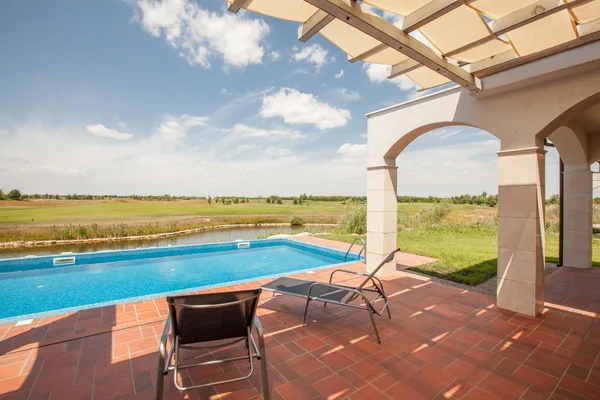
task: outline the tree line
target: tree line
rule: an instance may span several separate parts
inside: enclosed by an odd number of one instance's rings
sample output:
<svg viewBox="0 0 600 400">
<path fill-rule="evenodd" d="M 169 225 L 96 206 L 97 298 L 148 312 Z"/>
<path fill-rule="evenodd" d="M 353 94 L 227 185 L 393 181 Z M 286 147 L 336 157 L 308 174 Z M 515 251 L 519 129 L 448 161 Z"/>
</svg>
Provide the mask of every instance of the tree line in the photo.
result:
<svg viewBox="0 0 600 400">
<path fill-rule="evenodd" d="M 236 197 L 232 196 L 224 197 L 198 196 L 174 196 L 169 194 L 159 195 L 92 195 L 70 194 L 65 195 L 53 194 L 22 194 L 20 190 L 13 189 L 6 193 L 0 188 L 0 200 L 58 199 L 73 200 L 93 200 L 126 199 L 148 201 L 206 200 L 210 206 L 213 202 L 225 205 L 249 203 L 251 200 L 259 202 L 263 200 L 268 204 L 283 204 L 283 201 L 291 201 L 293 205 L 309 205 L 311 201 L 326 202 L 339 202 L 345 204 L 365 204 L 367 196 L 321 196 L 302 194 L 298 196 L 285 196 L 271 195 L 267 197 L 260 196 L 256 197 Z M 478 195 L 463 194 L 458 196 L 444 197 L 430 196 L 426 197 L 412 196 L 397 196 L 398 203 L 441 203 L 483 205 L 491 207 L 496 207 L 498 203 L 498 194 L 489 194 L 485 191 Z M 559 196 L 555 194 L 546 200 L 546 204 L 559 204 Z M 594 198 L 594 204 L 600 204 L 600 198 Z"/>
</svg>

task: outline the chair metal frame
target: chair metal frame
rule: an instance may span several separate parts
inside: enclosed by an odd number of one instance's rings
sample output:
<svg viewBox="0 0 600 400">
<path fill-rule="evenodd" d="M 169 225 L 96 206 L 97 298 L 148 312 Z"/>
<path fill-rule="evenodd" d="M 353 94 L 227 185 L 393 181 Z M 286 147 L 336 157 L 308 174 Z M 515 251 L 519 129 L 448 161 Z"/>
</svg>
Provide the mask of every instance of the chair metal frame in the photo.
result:
<svg viewBox="0 0 600 400">
<path fill-rule="evenodd" d="M 306 302 L 303 317 L 302 324 L 305 324 L 309 305 L 311 301 L 319 301 L 323 302 L 325 307 L 329 303 L 365 310 L 368 312 L 377 339 L 377 343 L 381 344 L 381 340 L 373 315 L 374 314 L 381 316 L 386 310 L 390 320 L 391 315 L 388 298 L 385 293 L 382 281 L 375 275 L 383 266 L 394 259 L 395 254 L 402 250 L 396 249 L 389 254 L 370 274 L 362 273 L 341 269 L 337 269 L 332 272 L 329 279 L 329 283 L 319 282 L 313 282 L 306 295 L 290 292 L 275 290 L 264 286 L 262 289 L 285 295 L 290 295 L 303 298 L 306 298 Z M 343 301 L 339 301 L 316 295 L 311 296 L 312 289 L 319 286 L 336 289 L 340 291 L 352 293 L 350 297 Z M 349 286 L 332 284 L 334 273 L 343 273 L 367 277 L 359 286 Z M 381 298 L 384 302 L 383 306 L 378 311 L 373 304 Z M 360 297 L 364 301 L 364 305 L 355 304 L 349 303 Z M 375 297 L 369 301 L 364 292 L 376 293 Z M 370 281 L 373 285 L 373 288 L 364 288 Z M 336 292 L 328 292 L 331 294 Z"/>
<path fill-rule="evenodd" d="M 270 392 L 267 369 L 267 361 L 264 340 L 264 331 L 258 317 L 255 313 L 260 293 L 237 301 L 217 304 L 196 305 L 179 303 L 175 305 L 169 303 L 169 314 L 165 323 L 159 346 L 159 352 L 157 373 L 156 400 L 162 400 L 164 395 L 164 379 L 170 371 L 174 371 L 174 384 L 177 389 L 182 391 L 198 389 L 203 387 L 224 384 L 248 379 L 254 373 L 254 358 L 260 361 L 264 400 L 270 400 Z M 179 345 L 179 335 L 174 335 L 174 318 L 171 306 L 198 309 L 222 308 L 244 303 L 252 299 L 256 300 L 253 312 L 254 316 L 252 323 L 247 329 L 247 335 L 213 345 Z M 250 372 L 245 376 L 221 381 L 204 383 L 190 386 L 180 386 L 177 380 L 177 375 L 180 370 L 196 367 L 205 366 L 234 361 L 248 359 L 250 363 Z M 199 350 L 224 347 L 237 343 L 245 339 L 245 347 L 248 351 L 248 355 L 208 361 L 190 364 L 181 364 L 179 358 L 179 349 Z M 256 328 L 258 339 L 258 347 L 252 334 L 252 325 Z M 167 339 L 172 339 L 169 351 L 167 353 Z"/>
</svg>

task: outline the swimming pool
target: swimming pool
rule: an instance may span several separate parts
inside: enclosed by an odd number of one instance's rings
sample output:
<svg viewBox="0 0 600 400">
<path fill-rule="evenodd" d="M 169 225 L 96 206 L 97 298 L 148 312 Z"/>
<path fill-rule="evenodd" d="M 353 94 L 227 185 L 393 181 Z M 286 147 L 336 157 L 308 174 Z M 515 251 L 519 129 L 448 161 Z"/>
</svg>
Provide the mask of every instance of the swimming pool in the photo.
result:
<svg viewBox="0 0 600 400">
<path fill-rule="evenodd" d="M 269 239 L 251 241 L 100 252 L 37 257 L 27 257 L 0 261 L 0 288 L 3 304 L 0 308 L 0 323 L 10 322 L 147 299 L 212 287 L 224 286 L 264 277 L 272 277 L 296 272 L 326 268 L 342 263 L 346 252 L 288 239 Z M 356 262 L 357 255 L 353 253 L 348 258 L 349 262 Z"/>
</svg>

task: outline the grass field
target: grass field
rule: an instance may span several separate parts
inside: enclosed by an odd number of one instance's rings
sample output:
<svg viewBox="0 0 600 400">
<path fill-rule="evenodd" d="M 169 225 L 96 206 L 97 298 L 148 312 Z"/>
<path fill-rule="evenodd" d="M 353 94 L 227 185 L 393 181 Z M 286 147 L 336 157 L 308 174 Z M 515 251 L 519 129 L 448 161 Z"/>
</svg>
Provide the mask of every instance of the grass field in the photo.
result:
<svg viewBox="0 0 600 400">
<path fill-rule="evenodd" d="M 280 205 L 266 203 L 264 199 L 255 199 L 252 203 L 224 205 L 217 203 L 209 206 L 206 201 L 148 202 L 129 200 L 82 201 L 53 200 L 18 202 L 0 201 L 0 241 L 80 238 L 93 237 L 138 235 L 165 232 L 208 225 L 249 223 L 288 222 L 291 216 L 302 216 L 306 223 L 336 223 L 343 214 L 346 206 L 336 202 L 312 202 L 308 205 L 293 205 L 289 200 Z M 483 206 L 465 205 L 450 205 L 447 213 L 437 219 L 431 219 L 435 207 L 430 204 L 398 204 L 399 225 L 398 246 L 405 251 L 439 259 L 436 263 L 417 269 L 422 272 L 439 277 L 473 285 L 483 282 L 496 275 L 497 209 Z M 547 261 L 556 263 L 558 255 L 558 236 L 556 232 L 557 207 L 549 206 L 547 210 L 547 223 L 552 228 L 547 231 L 546 249 Z M 595 265 L 600 265 L 600 240 L 594 240 L 593 255 Z M 345 241 L 352 241 L 352 235 L 332 234 L 330 238 Z"/>
<path fill-rule="evenodd" d="M 414 268 L 414 270 L 437 277 L 471 285 L 476 285 L 496 276 L 497 270 L 497 230 L 488 228 L 476 228 L 446 225 L 437 227 L 399 231 L 397 237 L 397 244 L 403 251 L 435 258 L 440 261 L 418 268 Z M 546 261 L 554 263 L 558 262 L 558 234 L 549 231 L 546 235 Z M 593 266 L 600 266 L 600 240 L 594 239 L 593 244 Z M 354 236 L 348 235 L 333 234 L 326 237 L 330 239 L 351 242 Z"/>
<path fill-rule="evenodd" d="M 204 200 L 184 200 L 168 202 L 149 201 L 119 200 L 70 201 L 66 200 L 20 201 L 0 201 L 0 226 L 7 224 L 28 224 L 32 223 L 43 224 L 129 222 L 136 222 L 177 217 L 186 218 L 204 216 L 279 215 L 301 215 L 326 214 L 341 215 L 344 210 L 344 204 L 329 202 L 313 202 L 308 205 L 293 205 L 288 200 L 281 205 L 275 204 L 267 204 L 264 200 L 256 201 L 250 203 L 225 205 L 218 203 L 210 205 Z"/>
<path fill-rule="evenodd" d="M 79 239 L 144 235 L 182 230 L 205 226 L 230 224 L 288 223 L 292 216 L 301 216 L 306 223 L 336 223 L 346 207 L 342 204 L 330 202 L 313 202 L 308 205 L 293 205 L 290 200 L 280 204 L 267 204 L 265 199 L 256 199 L 249 203 L 225 205 L 218 203 L 209 204 L 204 200 L 183 200 L 166 202 L 115 199 L 111 200 L 70 200 L 0 201 L 0 241 Z"/>
</svg>

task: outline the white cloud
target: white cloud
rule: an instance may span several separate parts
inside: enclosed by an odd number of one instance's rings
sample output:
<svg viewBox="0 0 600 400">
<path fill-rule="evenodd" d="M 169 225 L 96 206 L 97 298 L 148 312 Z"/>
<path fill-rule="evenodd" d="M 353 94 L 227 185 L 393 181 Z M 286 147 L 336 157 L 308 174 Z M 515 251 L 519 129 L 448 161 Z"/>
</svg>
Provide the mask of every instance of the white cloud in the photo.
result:
<svg viewBox="0 0 600 400">
<path fill-rule="evenodd" d="M 17 173 L 21 173 L 25 175 L 42 176 L 60 176 L 71 177 L 76 176 L 85 175 L 85 173 L 78 169 L 67 167 L 57 167 L 49 165 L 40 165 L 25 163 L 26 164 L 17 166 Z"/>
<path fill-rule="evenodd" d="M 337 108 L 322 102 L 317 99 L 311 94 L 302 93 L 297 90 L 289 88 L 282 88 L 273 94 L 267 95 L 263 97 L 263 105 L 260 111 L 260 115 L 265 118 L 270 118 L 278 116 L 283 118 L 286 123 L 293 124 L 314 124 L 318 129 L 323 130 L 344 126 L 351 117 L 350 111 L 342 108 Z"/>
<path fill-rule="evenodd" d="M 344 143 L 336 152 L 336 154 L 341 155 L 347 157 L 362 157 L 366 156 L 367 152 L 367 144 L 358 144 Z"/>
<path fill-rule="evenodd" d="M 254 144 L 242 144 L 235 147 L 236 153 L 236 158 L 243 157 L 250 159 L 254 159 L 258 157 L 266 157 L 271 159 L 276 158 L 288 157 L 292 154 L 292 150 L 289 148 L 274 146 L 262 146 Z"/>
<path fill-rule="evenodd" d="M 164 36 L 170 46 L 177 50 L 180 56 L 184 57 L 190 65 L 197 64 L 209 69 L 212 58 L 221 57 L 226 65 L 242 68 L 250 64 L 261 64 L 265 50 L 262 44 L 269 32 L 269 27 L 264 21 L 257 19 L 251 19 L 242 14 L 233 14 L 226 11 L 214 12 L 206 10 L 189 0 L 164 0 L 160 2 L 152 0 L 139 0 L 134 2 L 136 9 L 136 18 L 147 32 L 156 37 Z"/>
<path fill-rule="evenodd" d="M 341 88 L 343 89 L 340 89 L 340 93 L 343 98 L 348 101 L 356 101 L 360 99 L 360 95 L 358 92 L 354 91 L 345 88 Z"/>
<path fill-rule="evenodd" d="M 389 74 L 389 67 L 385 65 L 378 64 L 374 64 L 364 63 L 363 67 L 370 81 L 374 83 L 386 82 L 390 82 L 397 85 L 399 89 L 405 91 L 412 90 L 416 90 L 417 87 L 415 83 L 404 75 L 402 75 L 391 80 L 387 78 Z"/>
<path fill-rule="evenodd" d="M 324 49 L 318 44 L 314 44 L 309 46 L 305 46 L 300 49 L 294 46 L 295 53 L 291 56 L 296 62 L 304 61 L 311 64 L 314 64 L 316 69 L 318 70 L 329 62 L 330 60 L 328 57 L 328 50 Z"/>
<path fill-rule="evenodd" d="M 81 126 L 53 125 L 51 121 L 38 121 L 28 124 L 11 124 L 11 134 L 0 137 L 0 181 L 4 187 L 19 188 L 23 193 L 160 194 L 169 193 L 174 195 L 249 196 L 274 194 L 292 196 L 303 192 L 327 195 L 363 195 L 366 184 L 366 169 L 365 146 L 357 133 L 354 140 L 331 148 L 327 142 L 314 143 L 309 147 L 305 141 L 271 142 L 246 141 L 235 142 L 236 137 L 228 133 L 221 137 L 222 130 L 215 131 L 214 141 L 197 147 L 190 132 L 187 146 L 168 146 L 150 131 L 137 134 L 130 141 L 101 140 L 82 132 Z M 401 195 L 457 195 L 463 193 L 497 192 L 497 159 L 498 141 L 490 135 L 479 132 L 471 137 L 466 133 L 449 138 L 442 142 L 432 133 L 421 136 L 401 154 L 397 161 Z M 554 155 L 552 169 L 547 168 L 546 189 L 549 194 L 557 192 L 557 161 Z M 213 114 L 211 121 L 205 129 L 210 129 L 216 118 Z M 235 148 L 241 144 L 248 146 L 245 151 Z"/>
<path fill-rule="evenodd" d="M 125 123 L 120 121 L 119 123 L 118 121 L 118 126 L 121 128 L 126 128 L 126 124 Z"/>
<path fill-rule="evenodd" d="M 238 150 L 245 151 L 246 151 L 258 148 L 258 146 L 254 144 L 240 144 L 242 145 L 238 145 L 236 149 Z"/>
<path fill-rule="evenodd" d="M 368 152 L 367 144 L 359 144 L 345 143 L 338 148 L 336 152 L 337 156 L 338 157 L 334 159 L 334 163 L 339 164 L 346 165 L 363 166 L 363 168 L 366 163 L 367 157 L 367 150 Z"/>
<path fill-rule="evenodd" d="M 9 133 L 9 131 L 8 130 L 0 129 L 0 136 L 4 135 L 8 135 Z"/>
<path fill-rule="evenodd" d="M 251 138 L 268 138 L 273 139 L 277 138 L 296 139 L 300 139 L 305 138 L 308 136 L 296 130 L 278 129 L 268 129 L 256 128 L 252 127 L 242 124 L 236 124 L 229 132 L 238 137 Z"/>
<path fill-rule="evenodd" d="M 344 69 L 340 69 L 340 71 L 339 72 L 335 74 L 335 79 L 339 79 L 343 77 L 344 75 Z"/>
<path fill-rule="evenodd" d="M 166 142 L 179 142 L 185 139 L 189 130 L 193 128 L 202 127 L 206 126 L 209 119 L 208 117 L 192 116 L 185 114 L 178 116 L 165 115 L 155 133 L 155 136 Z"/>
<path fill-rule="evenodd" d="M 402 181 L 403 188 L 399 193 L 407 195 L 439 195 L 446 196 L 464 193 L 479 193 L 483 191 L 490 193 L 497 193 L 497 157 L 495 153 L 499 148 L 499 141 L 495 139 L 483 140 L 475 140 L 468 142 L 458 141 L 458 137 L 454 137 L 440 145 L 435 146 L 413 147 L 412 143 L 398 158 L 396 162 L 398 167 L 398 181 Z M 429 134 L 425 134 L 422 138 L 416 139 L 422 143 L 426 140 L 430 143 L 440 140 L 435 136 L 428 138 Z M 432 164 L 430 160 L 437 160 Z M 465 133 L 466 138 L 469 133 Z"/>
<path fill-rule="evenodd" d="M 280 52 L 276 51 L 271 51 L 269 54 L 269 58 L 274 62 L 278 61 L 280 58 Z"/>
<path fill-rule="evenodd" d="M 228 90 L 226 88 L 222 88 L 220 92 L 220 93 L 224 95 L 228 93 Z"/>
<path fill-rule="evenodd" d="M 269 154 L 274 156 L 281 157 L 288 156 L 292 153 L 291 149 L 287 148 L 278 147 L 272 146 L 268 146 L 265 151 Z"/>
<path fill-rule="evenodd" d="M 133 134 L 119 131 L 115 129 L 111 129 L 107 128 L 102 124 L 93 124 L 87 126 L 86 129 L 89 133 L 95 136 L 120 140 L 129 140 L 133 138 Z"/>
</svg>

